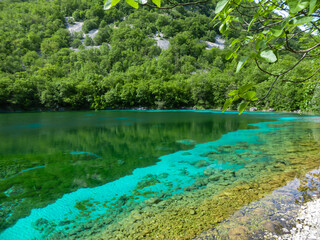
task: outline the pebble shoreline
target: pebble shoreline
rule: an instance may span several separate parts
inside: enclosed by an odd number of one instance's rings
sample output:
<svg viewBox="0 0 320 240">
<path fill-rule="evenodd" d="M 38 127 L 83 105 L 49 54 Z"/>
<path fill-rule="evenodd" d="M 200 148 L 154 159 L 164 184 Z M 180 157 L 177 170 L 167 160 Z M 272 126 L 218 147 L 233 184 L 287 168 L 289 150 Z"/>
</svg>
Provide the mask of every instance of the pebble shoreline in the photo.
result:
<svg viewBox="0 0 320 240">
<path fill-rule="evenodd" d="M 307 240 L 305 239 L 311 240 L 315 240 L 320 239 L 320 200 L 319 198 L 317 199 L 309 202 L 302 206 L 298 214 L 296 221 L 296 226 L 291 229 L 289 234 L 281 235 L 283 236 L 279 236 L 275 239 L 284 240 Z"/>
</svg>

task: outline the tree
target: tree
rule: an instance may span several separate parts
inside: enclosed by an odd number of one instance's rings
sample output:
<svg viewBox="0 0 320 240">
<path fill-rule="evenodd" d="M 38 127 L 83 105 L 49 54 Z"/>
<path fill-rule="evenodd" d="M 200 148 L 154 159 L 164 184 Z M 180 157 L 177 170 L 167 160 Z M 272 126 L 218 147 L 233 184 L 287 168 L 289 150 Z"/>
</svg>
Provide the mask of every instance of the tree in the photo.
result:
<svg viewBox="0 0 320 240">
<path fill-rule="evenodd" d="M 93 42 L 92 38 L 88 35 L 87 34 L 84 40 L 84 45 L 87 46 L 93 46 L 94 44 L 94 40 Z"/>
<path fill-rule="evenodd" d="M 255 86 L 251 85 L 244 86 L 229 93 L 230 97 L 226 102 L 223 109 L 225 110 L 232 102 L 240 99 L 244 100 L 240 105 L 239 112 L 241 113 L 249 103 L 259 101 L 266 99 L 277 82 L 288 82 L 301 83 L 307 81 L 315 76 L 320 71 L 320 62 L 318 58 L 320 46 L 319 35 L 320 31 L 320 1 L 310 0 L 283 1 L 273 0 L 269 1 L 265 0 L 255 3 L 252 1 L 233 1 L 223 0 L 218 2 L 215 12 L 221 23 L 220 28 L 220 32 L 227 34 L 230 29 L 238 29 L 247 33 L 241 37 L 234 40 L 231 44 L 232 48 L 227 58 L 239 58 L 236 72 L 240 71 L 249 60 L 254 61 L 260 71 L 271 76 L 273 80 L 267 92 L 262 96 L 258 98 L 255 92 L 250 90 Z M 314 64 L 309 69 L 311 73 L 308 77 L 295 80 L 288 79 L 287 75 L 292 71 L 307 58 L 314 58 Z M 263 63 L 276 64 L 281 64 L 285 51 L 296 56 L 296 60 L 294 64 L 281 71 L 270 71 L 262 66 Z M 250 47 L 250 53 L 246 55 L 238 56 L 237 51 L 246 46 Z M 295 47 L 296 42 L 300 43 Z"/>
<path fill-rule="evenodd" d="M 214 20 L 216 20 L 216 24 L 220 24 L 219 31 L 226 35 L 232 30 L 239 33 L 230 45 L 230 51 L 226 59 L 236 58 L 238 62 L 235 72 L 239 72 L 245 65 L 248 61 L 254 61 L 256 65 L 262 73 L 268 74 L 273 80 L 266 93 L 260 97 L 256 97 L 256 92 L 252 90 L 255 86 L 254 84 L 248 84 L 239 88 L 229 92 L 230 98 L 224 103 L 223 112 L 234 102 L 242 100 L 239 109 L 240 115 L 251 102 L 260 102 L 266 99 L 277 82 L 287 82 L 302 83 L 316 77 L 316 81 L 319 81 L 320 61 L 320 40 L 319 36 L 320 30 L 320 0 L 263 0 L 256 2 L 252 0 L 221 0 L 216 3 Z M 152 0 L 154 4 L 149 4 L 147 0 L 125 0 L 130 6 L 137 8 L 141 5 L 159 9 L 170 9 L 181 6 L 200 5 L 209 1 L 186 2 L 180 3 L 170 1 L 161 7 L 161 0 Z M 285 77 L 306 59 L 313 59 L 313 64 L 309 67 L 310 74 L 308 77 L 292 80 Z M 293 65 L 282 71 L 269 71 L 269 65 L 281 65 L 286 52 L 296 57 L 296 61 Z M 107 0 L 103 8 L 107 10 L 118 4 L 119 0 Z M 249 54 L 242 54 L 241 49 L 249 49 Z"/>
</svg>

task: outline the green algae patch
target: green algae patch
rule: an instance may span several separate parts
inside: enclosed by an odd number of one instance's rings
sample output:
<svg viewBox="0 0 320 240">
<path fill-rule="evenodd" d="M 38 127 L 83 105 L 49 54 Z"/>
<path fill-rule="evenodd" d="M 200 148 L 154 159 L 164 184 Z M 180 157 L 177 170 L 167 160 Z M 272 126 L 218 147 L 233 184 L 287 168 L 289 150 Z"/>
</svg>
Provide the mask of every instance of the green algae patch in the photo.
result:
<svg viewBox="0 0 320 240">
<path fill-rule="evenodd" d="M 88 208 L 93 206 L 93 203 L 90 202 L 90 200 L 86 200 L 78 202 L 75 204 L 75 208 L 76 208 L 80 211 L 86 211 Z"/>
<path fill-rule="evenodd" d="M 160 182 L 159 181 L 159 180 L 156 179 L 156 176 L 149 176 L 151 177 L 146 177 L 148 178 L 139 182 L 138 183 L 135 189 L 141 190 L 147 187 L 153 186 L 154 185 Z"/>
</svg>

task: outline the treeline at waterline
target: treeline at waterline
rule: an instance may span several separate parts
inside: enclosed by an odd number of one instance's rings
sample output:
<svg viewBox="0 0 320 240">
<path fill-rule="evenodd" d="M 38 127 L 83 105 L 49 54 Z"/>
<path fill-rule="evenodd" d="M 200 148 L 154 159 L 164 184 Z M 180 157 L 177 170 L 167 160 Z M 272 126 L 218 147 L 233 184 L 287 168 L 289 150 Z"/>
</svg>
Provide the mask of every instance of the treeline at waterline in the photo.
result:
<svg viewBox="0 0 320 240">
<path fill-rule="evenodd" d="M 240 73 L 235 73 L 237 61 L 225 60 L 228 53 L 227 45 L 240 35 L 248 33 L 231 32 L 228 36 L 221 36 L 218 25 L 213 22 L 215 2 L 186 8 L 180 7 L 170 10 L 156 10 L 145 7 L 135 10 L 124 3 L 108 11 L 103 11 L 103 1 L 84 0 L 78 1 L 57 0 L 53 1 L 13 1 L 5 0 L 0 2 L 0 110 L 40 110 L 117 109 L 143 107 L 158 109 L 174 109 L 186 107 L 194 107 L 198 109 L 217 108 L 222 107 L 230 91 L 248 83 L 254 83 L 258 95 L 264 95 L 272 82 L 271 78 L 257 69 L 254 63 L 247 64 Z M 319 111 L 320 90 L 314 82 L 310 83 L 296 84 L 289 82 L 278 83 L 267 100 L 256 104 L 259 109 Z M 277 72 L 288 68 L 296 62 L 296 57 L 288 54 L 280 57 L 280 64 L 274 65 L 264 64 L 263 68 Z M 294 69 L 287 77 L 294 81 L 296 76 L 305 77 L 310 76 L 310 67 L 314 60 L 307 60 Z M 296 44 L 304 44 L 305 40 L 297 39 Z M 246 49 L 242 49 L 240 54 L 247 54 Z M 230 107 L 236 109 L 238 101 Z M 78 31 L 74 30 L 77 26 L 82 26 Z"/>
</svg>

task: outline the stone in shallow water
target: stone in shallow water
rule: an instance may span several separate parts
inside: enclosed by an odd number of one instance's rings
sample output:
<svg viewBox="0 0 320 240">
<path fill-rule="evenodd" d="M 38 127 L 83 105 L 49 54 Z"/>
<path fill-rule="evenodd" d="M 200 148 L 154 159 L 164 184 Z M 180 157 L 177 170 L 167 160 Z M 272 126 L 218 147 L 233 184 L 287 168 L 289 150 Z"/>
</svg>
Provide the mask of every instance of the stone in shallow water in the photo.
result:
<svg viewBox="0 0 320 240">
<path fill-rule="evenodd" d="M 210 176 L 214 174 L 215 173 L 217 172 L 213 169 L 211 168 L 206 168 L 203 173 L 205 176 Z"/>
<path fill-rule="evenodd" d="M 49 226 L 49 222 L 48 220 L 43 218 L 39 218 L 38 220 L 34 222 L 33 227 L 37 230 L 42 231 L 48 227 Z"/>
<path fill-rule="evenodd" d="M 223 172 L 223 173 L 226 178 L 235 177 L 235 174 L 236 172 L 232 170 L 228 169 L 224 171 Z"/>
<path fill-rule="evenodd" d="M 207 178 L 203 178 L 201 179 L 197 179 L 193 185 L 191 185 L 197 188 L 199 188 L 208 184 L 209 183 L 209 179 Z"/>
<path fill-rule="evenodd" d="M 208 158 L 213 157 L 214 159 L 215 155 L 219 154 L 219 153 L 215 151 L 210 151 L 212 152 L 207 152 L 199 155 L 202 157 L 210 157 Z"/>
<path fill-rule="evenodd" d="M 138 183 L 136 187 L 136 189 L 143 189 L 143 188 L 151 186 L 156 184 L 160 182 L 156 179 L 145 179 L 147 180 L 143 180 L 139 182 Z"/>
<path fill-rule="evenodd" d="M 275 226 L 273 222 L 267 220 L 262 222 L 261 223 L 261 224 L 263 228 L 264 229 L 268 231 L 273 232 L 275 231 Z"/>
<path fill-rule="evenodd" d="M 249 234 L 249 229 L 247 227 L 243 226 L 239 225 L 241 226 L 238 226 L 229 230 L 228 235 L 229 239 L 232 240 L 245 240 L 249 239 L 248 232 Z"/>
<path fill-rule="evenodd" d="M 200 160 L 191 164 L 198 168 L 203 167 L 209 166 L 211 164 L 205 160 Z"/>
<path fill-rule="evenodd" d="M 153 205 L 158 203 L 162 201 L 162 199 L 158 198 L 151 198 L 146 200 L 145 199 L 145 203 L 148 205 Z"/>
<path fill-rule="evenodd" d="M 197 213 L 193 210 L 190 210 L 190 214 L 193 215 Z"/>
<path fill-rule="evenodd" d="M 223 176 L 219 175 L 211 175 L 210 177 L 209 175 L 209 180 L 212 181 L 217 181 Z"/>
<path fill-rule="evenodd" d="M 65 221 L 61 221 L 59 222 L 59 226 L 62 226 L 67 225 L 71 223 L 71 221 L 67 220 Z M 74 222 L 73 220 L 72 222 Z"/>
<path fill-rule="evenodd" d="M 170 175 L 167 173 L 161 173 L 159 176 L 159 178 L 166 178 Z"/>
</svg>

